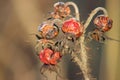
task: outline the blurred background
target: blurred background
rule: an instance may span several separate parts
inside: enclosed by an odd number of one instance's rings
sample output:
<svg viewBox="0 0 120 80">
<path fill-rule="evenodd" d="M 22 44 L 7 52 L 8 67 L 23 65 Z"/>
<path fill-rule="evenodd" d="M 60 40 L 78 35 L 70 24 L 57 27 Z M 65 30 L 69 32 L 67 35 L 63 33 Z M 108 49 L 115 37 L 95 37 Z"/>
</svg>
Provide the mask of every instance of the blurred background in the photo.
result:
<svg viewBox="0 0 120 80">
<path fill-rule="evenodd" d="M 116 39 L 120 40 L 120 0 L 0 0 L 0 80 L 44 80 L 43 76 L 41 75 L 40 74 L 40 68 L 42 64 L 41 64 L 39 60 L 35 54 L 34 48 L 36 41 L 36 40 L 35 36 L 28 35 L 32 33 L 37 33 L 37 26 L 44 21 L 45 21 L 50 12 L 53 10 L 53 5 L 55 2 L 62 1 L 66 2 L 69 1 L 74 1 L 78 6 L 80 10 L 81 18 L 82 21 L 84 22 L 87 18 L 89 14 L 94 8 L 99 7 L 105 7 L 108 11 L 110 18 L 112 18 L 114 22 L 113 24 L 113 28 L 105 35 L 107 35 L 115 39 Z M 118 42 L 107 40 L 104 44 L 100 44 L 93 42 L 91 43 L 95 45 L 93 46 L 90 43 L 89 46 L 90 47 L 92 46 L 92 49 L 90 51 L 90 55 L 92 55 L 91 65 L 92 73 L 94 77 L 97 77 L 97 80 L 120 80 L 120 75 L 119 77 L 120 71 L 120 57 L 119 59 L 120 53 L 120 43 Z M 65 57 L 64 58 L 61 63 L 60 67 L 62 71 L 62 75 L 70 80 L 82 80 L 83 76 L 79 75 L 75 74 L 80 72 L 80 70 L 76 64 L 71 62 L 70 60 L 70 56 L 69 55 Z M 49 76 L 49 80 L 55 80 L 55 76 L 47 75 Z M 89 29 L 87 30 L 91 30 L 93 25 L 92 26 L 92 22 Z M 100 48 L 96 50 L 96 46 Z M 63 79 L 59 79 L 57 80 L 61 80 Z"/>
</svg>

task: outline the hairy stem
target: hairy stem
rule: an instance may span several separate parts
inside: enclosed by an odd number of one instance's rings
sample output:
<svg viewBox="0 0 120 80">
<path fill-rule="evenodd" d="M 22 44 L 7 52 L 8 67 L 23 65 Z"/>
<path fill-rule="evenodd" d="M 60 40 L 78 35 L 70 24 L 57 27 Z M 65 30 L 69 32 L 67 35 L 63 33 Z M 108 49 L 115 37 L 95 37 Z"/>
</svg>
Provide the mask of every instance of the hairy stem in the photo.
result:
<svg viewBox="0 0 120 80">
<path fill-rule="evenodd" d="M 85 35 L 84 37 L 86 29 L 90 23 L 93 17 L 97 12 L 101 10 L 102 11 L 104 12 L 104 15 L 108 15 L 106 9 L 102 8 L 103 7 L 99 7 L 95 9 L 91 12 L 91 13 L 86 22 L 84 25 L 84 33 L 81 37 L 80 39 L 81 49 L 81 56 L 83 67 L 83 71 L 85 79 L 86 80 L 91 80 L 91 75 L 89 74 L 90 68 L 89 70 L 88 59 L 87 52 L 85 48 L 86 47 L 85 44 L 84 39 L 85 41 Z"/>
<path fill-rule="evenodd" d="M 84 34 L 81 38 L 80 42 L 81 46 L 81 54 L 80 58 L 82 59 L 79 59 L 79 57 L 77 55 L 73 54 L 70 56 L 74 57 L 74 60 L 78 65 L 82 71 L 83 75 L 85 79 L 86 80 L 91 80 L 89 79 L 88 70 L 87 61 L 87 57 L 84 43 Z M 80 22 L 80 19 L 79 10 L 76 4 L 72 2 L 67 2 L 66 5 L 72 5 L 74 7 L 76 16 L 75 16 L 78 21 Z"/>
<path fill-rule="evenodd" d="M 84 34 L 83 34 L 80 39 L 81 51 L 80 56 L 82 61 L 82 65 L 83 67 L 82 68 L 85 80 L 90 80 L 89 75 L 88 76 L 89 71 L 88 60 L 87 62 L 88 59 L 87 52 L 85 48 L 86 47 L 84 43 L 85 43 L 84 40 Z"/>
<path fill-rule="evenodd" d="M 68 6 L 70 5 L 73 6 L 75 11 L 75 15 L 76 19 L 80 21 L 80 17 L 79 10 L 77 6 L 74 2 L 68 2 L 64 3 Z"/>
</svg>

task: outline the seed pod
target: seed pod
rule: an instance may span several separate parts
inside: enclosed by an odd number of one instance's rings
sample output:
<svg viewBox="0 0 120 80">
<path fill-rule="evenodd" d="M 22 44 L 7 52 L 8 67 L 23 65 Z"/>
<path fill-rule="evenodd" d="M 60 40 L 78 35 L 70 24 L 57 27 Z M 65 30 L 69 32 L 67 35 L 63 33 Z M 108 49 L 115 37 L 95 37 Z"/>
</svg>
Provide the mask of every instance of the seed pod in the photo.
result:
<svg viewBox="0 0 120 80">
<path fill-rule="evenodd" d="M 56 26 L 58 25 L 53 24 L 53 25 L 45 23 L 41 24 L 38 28 L 38 32 L 39 31 L 41 36 L 44 38 L 48 39 L 52 39 L 56 37 L 58 35 L 59 31 L 58 27 Z"/>
<path fill-rule="evenodd" d="M 69 7 L 70 6 L 65 5 L 65 3 L 63 2 L 58 2 L 54 4 L 54 12 L 52 14 L 53 18 L 64 18 L 68 16 L 68 14 L 69 16 L 71 11 Z"/>
<path fill-rule="evenodd" d="M 80 37 L 83 33 L 83 25 L 73 18 L 70 18 L 72 19 L 67 20 L 63 23 L 62 30 L 64 33 L 70 33 L 76 36 L 76 38 Z"/>
<path fill-rule="evenodd" d="M 104 15 L 100 15 L 98 16 L 94 19 L 94 23 L 97 27 L 98 29 L 104 32 L 108 31 L 112 28 L 113 20 L 108 17 Z"/>
<path fill-rule="evenodd" d="M 52 50 L 48 48 L 47 48 L 43 50 L 42 50 L 39 55 L 40 60 L 45 64 L 47 64 L 51 65 L 49 64 L 53 65 L 57 64 L 57 61 L 61 58 L 60 53 L 61 52 L 55 52 Z"/>
</svg>

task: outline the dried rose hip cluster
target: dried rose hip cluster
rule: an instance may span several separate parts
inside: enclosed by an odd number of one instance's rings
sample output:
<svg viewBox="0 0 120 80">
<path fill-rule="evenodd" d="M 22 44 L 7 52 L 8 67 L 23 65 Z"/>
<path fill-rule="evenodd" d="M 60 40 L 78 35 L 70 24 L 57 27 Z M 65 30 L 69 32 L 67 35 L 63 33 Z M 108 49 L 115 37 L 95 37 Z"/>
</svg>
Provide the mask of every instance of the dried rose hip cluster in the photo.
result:
<svg viewBox="0 0 120 80">
<path fill-rule="evenodd" d="M 82 36 L 84 32 L 85 34 L 85 29 L 84 25 L 76 17 L 72 17 L 71 12 L 71 10 L 67 2 L 66 3 L 62 2 L 58 2 L 56 3 L 55 3 L 53 7 L 54 7 L 54 11 L 49 15 L 52 16 L 38 26 L 38 34 L 36 34 L 37 40 L 38 38 L 38 43 L 36 46 L 40 61 L 46 66 L 48 66 L 47 69 L 49 66 L 49 70 L 54 71 L 58 73 L 56 69 L 56 66 L 57 64 L 65 54 L 76 54 L 76 55 L 81 53 L 81 46 L 80 39 Z M 95 28 L 94 30 L 89 32 L 85 38 L 89 38 L 91 41 L 92 39 L 97 41 L 100 42 L 104 41 L 107 37 L 104 36 L 104 33 L 108 31 L 112 28 L 113 21 L 108 16 L 104 15 L 99 15 L 93 20 L 94 26 L 95 24 Z M 38 46 L 39 43 L 40 46 Z M 37 48 L 40 47 L 40 49 Z M 86 22 L 87 24 L 87 21 Z M 53 69 L 54 67 L 54 70 Z"/>
<path fill-rule="evenodd" d="M 60 41 L 63 41 L 63 39 L 67 38 L 67 40 L 70 40 L 68 39 L 68 36 L 72 35 L 72 38 L 71 39 L 74 37 L 75 39 L 78 39 L 83 33 L 84 28 L 83 25 L 81 24 L 81 22 L 78 21 L 75 17 L 69 17 L 70 16 L 70 12 L 71 12 L 70 7 L 63 2 L 58 2 L 54 4 L 54 11 L 50 15 L 51 15 L 52 19 L 50 19 L 43 22 L 42 24 L 39 25 L 39 27 L 38 27 L 38 32 L 40 33 L 36 35 L 40 42 L 45 45 L 46 44 L 52 46 L 52 49 L 54 51 L 55 48 L 54 46 L 56 46 L 55 44 L 57 43 L 57 44 L 60 44 Z M 58 41 L 58 40 L 55 40 L 56 39 L 56 37 L 60 35 L 61 37 L 64 37 L 64 38 L 61 38 L 62 40 L 59 39 L 59 42 L 55 42 Z M 58 24 L 59 23 L 59 21 L 62 22 L 60 25 Z M 61 32 L 63 35 L 58 34 Z M 42 60 L 43 63 L 46 63 Z M 45 48 L 48 48 L 47 46 Z M 40 58 L 41 59 L 44 57 Z M 57 21 L 59 19 L 59 21 Z M 50 42 L 52 42 L 51 44 Z M 44 54 L 46 54 L 45 52 Z M 52 54 L 53 55 L 54 53 Z M 63 19 L 65 19 L 63 20 Z M 62 54 L 62 53 L 60 52 Z M 67 17 L 67 18 L 66 18 Z M 67 37 L 66 37 L 67 36 Z M 62 43 L 62 42 L 61 42 Z M 43 48 L 44 49 L 44 48 Z"/>
<path fill-rule="evenodd" d="M 84 28 L 80 21 L 79 21 L 74 17 L 69 16 L 71 15 L 71 10 L 70 8 L 66 3 L 62 2 L 58 2 L 54 4 L 54 11 L 50 14 L 51 18 L 48 19 L 38 26 L 38 34 L 36 34 L 36 36 L 40 45 L 39 47 L 41 47 L 38 51 L 39 58 L 41 62 L 43 62 L 45 66 L 49 66 L 49 70 L 53 70 L 52 68 L 53 68 L 55 68 L 57 64 L 60 60 L 64 54 L 70 54 L 74 51 L 76 53 L 78 53 L 78 50 L 74 49 L 74 46 L 79 46 L 79 44 L 74 42 L 79 42 L 77 41 L 79 38 L 83 33 Z M 52 67 L 51 69 L 51 65 Z M 38 46 L 37 47 L 38 49 Z"/>
</svg>

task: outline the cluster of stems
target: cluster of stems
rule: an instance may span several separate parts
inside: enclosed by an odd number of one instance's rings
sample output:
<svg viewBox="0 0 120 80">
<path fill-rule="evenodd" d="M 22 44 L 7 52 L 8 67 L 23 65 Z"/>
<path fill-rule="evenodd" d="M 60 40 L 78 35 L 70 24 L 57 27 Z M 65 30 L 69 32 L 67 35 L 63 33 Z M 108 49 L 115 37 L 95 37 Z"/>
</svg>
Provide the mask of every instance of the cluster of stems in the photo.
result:
<svg viewBox="0 0 120 80">
<path fill-rule="evenodd" d="M 107 16 L 108 16 L 106 9 L 102 7 L 98 7 L 93 10 L 92 11 L 89 15 L 89 16 L 84 24 L 84 31 L 82 35 L 79 40 L 80 42 L 81 47 L 81 51 L 80 56 L 74 55 L 76 54 L 71 54 L 72 57 L 74 57 L 74 61 L 78 64 L 79 68 L 81 69 L 85 80 L 92 80 L 93 79 L 92 76 L 89 71 L 90 71 L 88 60 L 88 54 L 86 50 L 85 41 L 85 34 L 86 30 L 93 18 L 97 12 L 102 11 L 103 11 L 103 14 Z M 80 22 L 80 14 L 79 9 L 75 3 L 71 2 L 66 2 L 66 4 L 71 5 L 74 7 L 75 11 L 75 16 L 76 14 L 75 18 Z"/>
</svg>

